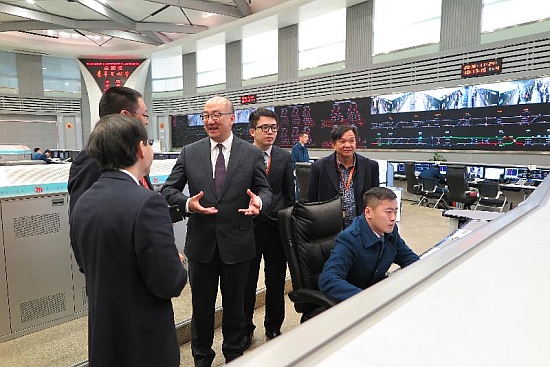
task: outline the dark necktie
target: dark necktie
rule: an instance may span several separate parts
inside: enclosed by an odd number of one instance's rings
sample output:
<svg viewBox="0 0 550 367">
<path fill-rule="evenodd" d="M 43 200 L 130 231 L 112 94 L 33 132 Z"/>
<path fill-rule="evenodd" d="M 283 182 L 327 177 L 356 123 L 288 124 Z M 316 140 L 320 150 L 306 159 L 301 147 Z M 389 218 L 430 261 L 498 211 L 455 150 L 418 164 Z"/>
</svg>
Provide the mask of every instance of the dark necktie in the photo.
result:
<svg viewBox="0 0 550 367">
<path fill-rule="evenodd" d="M 219 153 L 216 161 L 214 177 L 216 194 L 220 194 L 221 188 L 225 179 L 226 174 L 225 165 L 225 160 L 222 151 L 223 145 L 221 144 L 216 144 L 219 149 Z"/>
</svg>

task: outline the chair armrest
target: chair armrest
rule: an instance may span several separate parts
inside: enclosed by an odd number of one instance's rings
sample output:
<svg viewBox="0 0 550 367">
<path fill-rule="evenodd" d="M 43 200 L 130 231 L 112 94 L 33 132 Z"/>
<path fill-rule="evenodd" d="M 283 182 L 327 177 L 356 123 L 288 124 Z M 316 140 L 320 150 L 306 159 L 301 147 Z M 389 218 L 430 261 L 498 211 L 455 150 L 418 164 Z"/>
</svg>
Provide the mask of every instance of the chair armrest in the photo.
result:
<svg viewBox="0 0 550 367">
<path fill-rule="evenodd" d="M 325 295 L 321 292 L 313 289 L 302 288 L 293 291 L 289 293 L 289 297 L 291 301 L 297 304 L 302 303 L 308 303 L 326 307 L 329 308 L 337 304 L 335 300 Z"/>
</svg>

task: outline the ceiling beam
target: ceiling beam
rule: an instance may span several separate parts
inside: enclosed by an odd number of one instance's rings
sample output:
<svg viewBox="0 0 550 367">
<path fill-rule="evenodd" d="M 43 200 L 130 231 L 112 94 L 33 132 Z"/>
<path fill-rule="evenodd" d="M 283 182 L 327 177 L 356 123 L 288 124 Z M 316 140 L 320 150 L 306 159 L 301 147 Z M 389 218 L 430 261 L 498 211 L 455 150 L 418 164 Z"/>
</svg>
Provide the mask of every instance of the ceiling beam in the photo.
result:
<svg viewBox="0 0 550 367">
<path fill-rule="evenodd" d="M 176 33 L 195 34 L 209 29 L 205 26 L 193 25 L 195 26 L 187 25 L 181 25 L 169 23 L 154 23 L 145 22 L 141 23 L 138 23 L 136 27 L 138 31 L 146 31 L 165 32 Z"/>
<path fill-rule="evenodd" d="M 108 18 L 115 22 L 130 28 L 135 29 L 136 22 L 133 20 L 119 13 L 95 0 L 72 0 L 94 11 L 95 12 Z"/>
<path fill-rule="evenodd" d="M 117 38 L 128 40 L 136 42 L 158 46 L 164 44 L 164 42 L 162 42 L 157 38 L 154 39 L 150 37 L 135 33 L 117 30 L 104 30 L 100 31 L 95 32 L 97 33 L 107 35 Z"/>
<path fill-rule="evenodd" d="M 35 31 L 40 30 L 61 29 L 66 29 L 67 27 L 59 25 L 37 21 L 13 21 L 11 22 L 0 22 L 0 32 L 15 31 Z"/>
<path fill-rule="evenodd" d="M 38 21 L 16 21 L 14 22 L 0 22 L 0 32 L 15 31 L 31 31 L 57 29 L 76 29 L 94 32 L 104 30 L 113 30 L 117 29 L 124 30 L 132 30 L 144 33 L 148 31 L 191 34 L 195 34 L 209 29 L 205 26 L 180 25 L 169 23 L 154 23 L 146 22 L 137 24 L 135 29 L 131 29 L 127 27 L 122 27 L 111 21 L 76 21 L 72 27 Z"/>
<path fill-rule="evenodd" d="M 243 16 L 247 16 L 252 14 L 251 8 L 246 0 L 233 0 L 233 1 Z"/>
<path fill-rule="evenodd" d="M 151 2 L 174 6 L 182 8 L 211 13 L 229 16 L 237 18 L 242 18 L 243 14 L 239 8 L 235 6 L 208 1 L 194 0 L 147 0 Z"/>
<path fill-rule="evenodd" d="M 3 13 L 24 18 L 47 23 L 59 25 L 71 29 L 75 28 L 76 21 L 71 19 L 37 11 L 7 4 L 5 3 L 0 3 L 0 13 Z"/>
<path fill-rule="evenodd" d="M 11 5 L 0 2 L 0 13 L 4 13 L 32 20 L 31 22 L 19 22 L 15 26 L 20 29 L 10 29 L 19 31 L 45 29 L 40 23 L 51 25 L 46 29 L 74 29 L 87 30 L 102 34 L 106 34 L 115 37 L 142 43 L 157 45 L 163 44 L 157 36 L 150 38 L 147 35 L 138 33 L 136 22 L 112 10 L 107 8 L 93 0 L 74 0 L 87 7 L 88 5 L 96 7 L 91 9 L 107 17 L 112 20 L 107 22 L 103 21 L 79 21 Z M 30 26 L 34 26 L 39 28 L 21 28 L 24 23 Z M 114 30 L 104 31 L 107 25 Z M 9 24 L 0 24 L 0 26 L 4 26 L 9 29 Z M 127 28 L 122 30 L 116 29 Z M 137 33 L 131 32 L 127 31 L 134 31 Z M 102 6 L 96 6 L 98 4 Z"/>
</svg>

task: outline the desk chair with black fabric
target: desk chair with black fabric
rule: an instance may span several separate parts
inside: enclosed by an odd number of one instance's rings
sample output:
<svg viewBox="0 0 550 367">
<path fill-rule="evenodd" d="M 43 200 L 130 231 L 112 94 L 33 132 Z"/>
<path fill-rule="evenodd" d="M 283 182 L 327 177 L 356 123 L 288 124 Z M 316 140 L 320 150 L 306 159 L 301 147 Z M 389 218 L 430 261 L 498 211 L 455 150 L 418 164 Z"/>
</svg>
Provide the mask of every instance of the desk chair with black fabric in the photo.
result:
<svg viewBox="0 0 550 367">
<path fill-rule="evenodd" d="M 417 205 L 420 205 L 422 200 L 423 194 L 420 188 L 420 184 L 418 179 L 415 174 L 415 166 L 414 162 L 405 162 L 405 173 L 407 185 L 407 192 L 416 196 L 420 196 L 420 200 Z"/>
<path fill-rule="evenodd" d="M 319 291 L 318 280 L 323 268 L 324 264 L 331 254 L 336 236 L 341 232 L 343 223 L 341 202 L 341 198 L 338 196 L 333 199 L 323 202 L 311 202 L 307 203 L 299 202 L 292 207 L 281 209 L 278 214 L 279 229 L 292 280 L 293 291 L 289 293 L 289 297 L 294 304 L 295 309 L 298 313 L 302 313 L 301 322 L 304 322 L 336 304 L 336 302 Z"/>
<path fill-rule="evenodd" d="M 448 191 L 447 196 L 447 200 L 450 202 L 454 202 L 462 204 L 465 209 L 469 209 L 477 200 L 477 193 L 473 189 L 469 187 L 467 179 L 467 172 L 465 166 L 452 166 L 448 165 L 446 174 Z"/>
<path fill-rule="evenodd" d="M 440 188 L 438 184 L 438 180 L 434 178 L 429 178 L 419 178 L 420 185 L 420 189 L 422 196 L 418 204 L 419 205 L 425 205 L 430 208 L 430 199 L 436 199 L 432 207 L 437 209 L 439 205 L 443 206 L 446 209 L 450 209 L 444 198 L 445 192 Z"/>
<path fill-rule="evenodd" d="M 499 212 L 502 212 L 507 201 L 507 199 L 500 190 L 500 186 L 498 182 L 489 180 L 485 180 L 478 183 L 478 196 L 477 200 L 475 204 L 474 210 L 478 210 L 478 207 L 495 208 L 499 209 Z"/>
</svg>

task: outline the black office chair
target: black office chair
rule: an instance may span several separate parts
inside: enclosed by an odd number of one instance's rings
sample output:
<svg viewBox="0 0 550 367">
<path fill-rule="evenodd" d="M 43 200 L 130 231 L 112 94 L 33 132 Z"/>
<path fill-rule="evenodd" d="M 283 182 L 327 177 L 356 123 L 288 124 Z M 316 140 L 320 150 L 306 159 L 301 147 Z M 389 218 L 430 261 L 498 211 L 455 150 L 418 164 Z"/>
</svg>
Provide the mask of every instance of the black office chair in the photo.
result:
<svg viewBox="0 0 550 367">
<path fill-rule="evenodd" d="M 423 195 L 420 188 L 420 184 L 415 174 L 415 166 L 414 162 L 405 162 L 405 173 L 407 185 L 407 192 L 416 196 L 420 196 L 420 200 L 418 203 L 419 205 Z"/>
<path fill-rule="evenodd" d="M 295 170 L 296 172 L 296 184 L 298 187 L 300 194 L 300 201 L 307 201 L 307 191 L 309 178 L 311 170 L 311 163 L 307 162 L 296 162 Z"/>
<path fill-rule="evenodd" d="M 473 189 L 469 187 L 467 179 L 467 172 L 465 166 L 447 166 L 447 172 L 446 174 L 448 191 L 447 200 L 451 202 L 453 201 L 463 205 L 465 209 L 469 209 L 477 200 L 477 192 Z"/>
<path fill-rule="evenodd" d="M 442 189 L 438 185 L 438 180 L 434 178 L 419 178 L 420 185 L 420 189 L 422 196 L 417 205 L 425 205 L 428 207 L 438 208 L 440 204 L 446 209 L 450 209 L 448 205 L 444 199 L 445 194 Z M 435 199 L 434 203 L 430 204 L 430 199 Z"/>
<path fill-rule="evenodd" d="M 341 232 L 343 221 L 342 215 L 341 198 L 338 196 L 331 200 L 323 202 L 297 203 L 292 207 L 281 209 L 278 214 L 278 219 L 281 238 L 289 266 L 293 287 L 293 291 L 288 294 L 298 313 L 302 313 L 301 322 L 304 322 L 336 304 L 336 301 L 320 292 L 318 286 L 318 280 L 324 265 L 334 246 L 335 237 Z"/>
<path fill-rule="evenodd" d="M 476 210 L 480 207 L 491 208 L 495 208 L 499 209 L 499 212 L 502 212 L 507 201 L 507 199 L 500 190 L 500 186 L 498 182 L 493 181 L 489 180 L 485 180 L 478 183 L 478 198 L 475 204 L 474 210 Z"/>
</svg>

